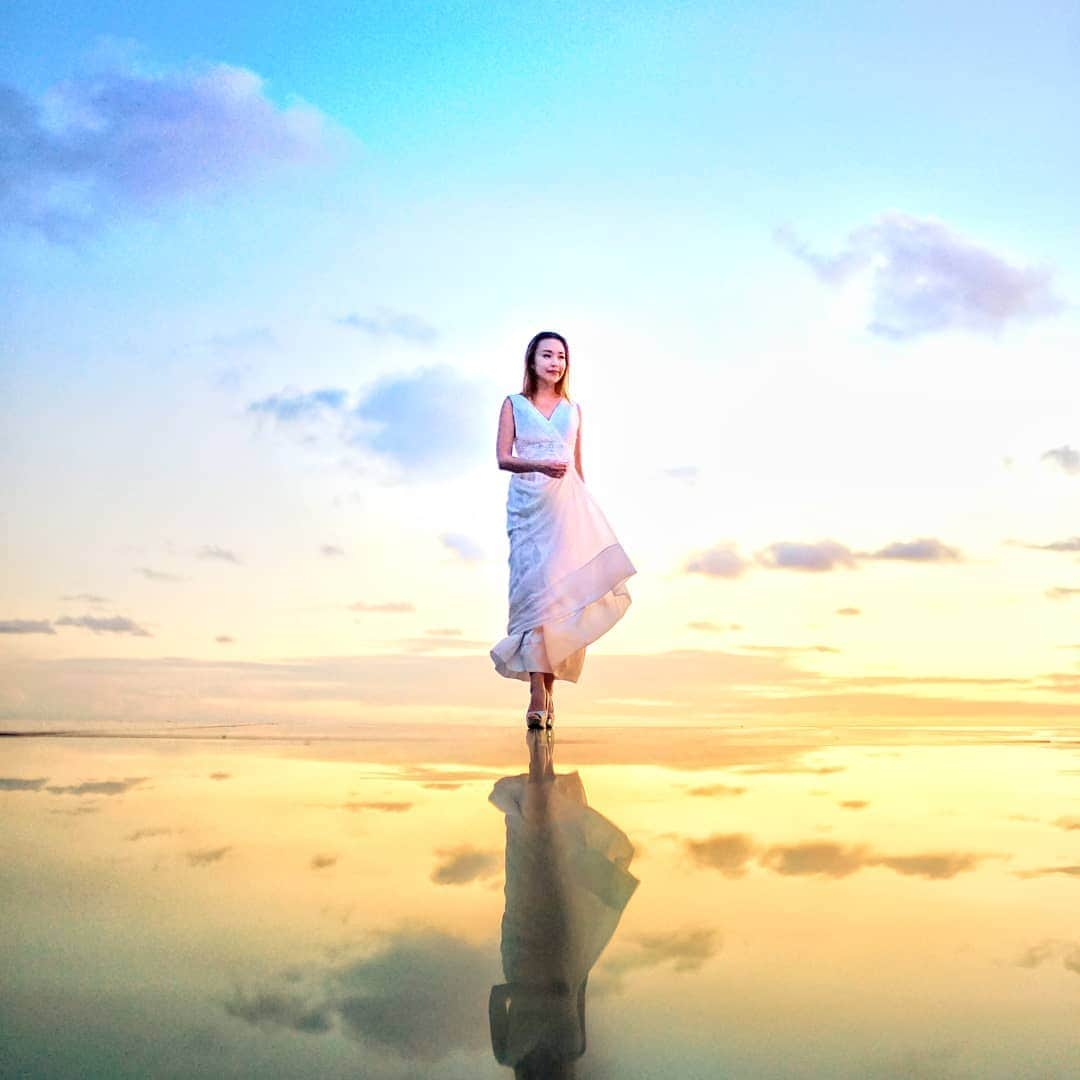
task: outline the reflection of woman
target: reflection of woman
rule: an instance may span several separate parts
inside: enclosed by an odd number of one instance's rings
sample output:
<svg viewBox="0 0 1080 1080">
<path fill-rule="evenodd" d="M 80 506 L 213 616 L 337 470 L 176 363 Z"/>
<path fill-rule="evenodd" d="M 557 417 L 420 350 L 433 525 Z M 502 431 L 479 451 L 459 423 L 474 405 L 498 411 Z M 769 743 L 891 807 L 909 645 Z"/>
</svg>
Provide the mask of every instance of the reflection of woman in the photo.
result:
<svg viewBox="0 0 1080 1080">
<path fill-rule="evenodd" d="M 636 571 L 584 483 L 581 459 L 581 408 L 569 402 L 569 351 L 565 338 L 547 330 L 535 336 L 526 348 L 523 393 L 507 396 L 500 414 L 497 443 L 498 468 L 511 471 L 507 503 L 507 528 L 510 544 L 509 635 L 493 647 L 490 654 L 500 675 L 530 681 L 530 702 L 526 717 L 529 728 L 550 727 L 554 714 L 553 687 L 555 678 L 576 682 L 582 670 L 586 646 L 607 632 L 624 614 L 631 601 L 625 582 Z"/>
<path fill-rule="evenodd" d="M 578 773 L 554 775 L 550 735 L 530 731 L 528 737 L 530 763 L 528 775 L 508 776 L 497 781 L 489 798 L 506 815 L 505 908 L 502 923 L 501 953 L 505 983 L 492 988 L 489 1005 L 492 1045 L 496 1060 L 515 1069 L 515 1078 L 573 1077 L 575 1060 L 585 1052 L 585 994 L 588 975 L 616 929 L 620 916 L 639 882 L 628 870 L 634 849 L 624 833 L 588 805 Z"/>
</svg>

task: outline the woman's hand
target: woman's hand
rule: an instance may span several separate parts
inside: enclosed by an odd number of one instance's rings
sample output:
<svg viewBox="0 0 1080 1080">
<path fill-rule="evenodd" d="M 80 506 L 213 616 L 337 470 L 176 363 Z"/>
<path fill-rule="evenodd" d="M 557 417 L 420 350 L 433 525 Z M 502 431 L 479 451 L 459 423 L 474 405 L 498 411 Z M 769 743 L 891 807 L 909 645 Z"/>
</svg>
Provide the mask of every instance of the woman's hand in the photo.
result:
<svg viewBox="0 0 1080 1080">
<path fill-rule="evenodd" d="M 561 478 L 565 473 L 568 466 L 566 462 L 557 460 L 548 460 L 536 462 L 536 470 L 554 478 Z"/>
</svg>

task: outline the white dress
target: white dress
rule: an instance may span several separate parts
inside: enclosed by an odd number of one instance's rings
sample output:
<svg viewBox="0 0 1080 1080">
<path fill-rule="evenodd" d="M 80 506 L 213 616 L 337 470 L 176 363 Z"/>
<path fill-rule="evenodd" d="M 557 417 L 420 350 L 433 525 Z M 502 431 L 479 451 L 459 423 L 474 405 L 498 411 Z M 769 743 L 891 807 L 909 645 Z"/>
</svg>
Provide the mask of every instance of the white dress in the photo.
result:
<svg viewBox="0 0 1080 1080">
<path fill-rule="evenodd" d="M 539 472 L 511 473 L 507 502 L 507 530 L 510 542 L 508 635 L 490 650 L 498 674 L 528 681 L 530 671 L 551 672 L 557 678 L 576 683 L 583 667 L 586 646 L 601 637 L 622 617 L 632 601 L 625 583 L 636 571 L 575 468 L 574 453 L 580 421 L 580 407 L 562 398 L 548 419 L 522 394 L 510 395 L 515 427 L 515 456 L 530 460 L 564 460 L 569 466 L 560 479 Z"/>
</svg>

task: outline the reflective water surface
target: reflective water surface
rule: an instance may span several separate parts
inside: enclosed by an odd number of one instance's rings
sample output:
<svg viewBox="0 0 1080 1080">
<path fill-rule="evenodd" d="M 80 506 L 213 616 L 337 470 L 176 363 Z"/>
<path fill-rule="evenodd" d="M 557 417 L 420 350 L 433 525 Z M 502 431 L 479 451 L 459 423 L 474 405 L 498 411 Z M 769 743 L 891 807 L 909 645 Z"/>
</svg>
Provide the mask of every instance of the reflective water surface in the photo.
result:
<svg viewBox="0 0 1080 1080">
<path fill-rule="evenodd" d="M 160 738 L 6 738 L 0 741 L 0 1074 L 31 1077 L 478 1077 L 519 1076 L 640 1077 L 1074 1077 L 1080 1074 L 1080 732 L 1027 729 L 734 728 L 718 730 L 615 728 L 528 736 L 508 721 L 507 728 L 358 729 L 355 739 Z"/>
</svg>

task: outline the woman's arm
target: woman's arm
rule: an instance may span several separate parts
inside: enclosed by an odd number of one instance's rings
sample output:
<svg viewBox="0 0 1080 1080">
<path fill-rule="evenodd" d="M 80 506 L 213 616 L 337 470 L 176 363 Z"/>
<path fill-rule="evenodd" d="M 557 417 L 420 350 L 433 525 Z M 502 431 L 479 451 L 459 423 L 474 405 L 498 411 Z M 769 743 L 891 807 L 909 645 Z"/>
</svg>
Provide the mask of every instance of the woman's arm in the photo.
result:
<svg viewBox="0 0 1080 1080">
<path fill-rule="evenodd" d="M 512 403 L 509 398 L 505 399 L 500 413 L 496 446 L 498 467 L 503 470 L 519 473 L 541 472 L 553 477 L 561 477 L 565 472 L 567 464 L 557 461 L 537 461 L 516 457 L 512 453 L 515 431 Z"/>
<path fill-rule="evenodd" d="M 580 405 L 577 405 L 578 417 L 578 430 L 575 445 L 575 467 L 583 483 L 584 479 L 582 467 L 581 417 L 581 412 Z"/>
</svg>

